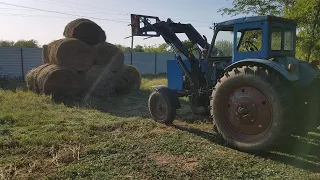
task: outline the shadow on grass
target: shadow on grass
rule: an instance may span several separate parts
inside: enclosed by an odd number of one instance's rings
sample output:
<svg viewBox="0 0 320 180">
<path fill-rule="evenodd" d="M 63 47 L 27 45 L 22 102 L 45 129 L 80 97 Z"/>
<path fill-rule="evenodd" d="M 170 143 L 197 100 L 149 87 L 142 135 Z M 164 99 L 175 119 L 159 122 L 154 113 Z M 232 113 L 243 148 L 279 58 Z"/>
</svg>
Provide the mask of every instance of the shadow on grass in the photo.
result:
<svg viewBox="0 0 320 180">
<path fill-rule="evenodd" d="M 147 103 L 150 92 L 142 90 L 138 91 L 132 92 L 128 94 L 119 94 L 113 93 L 106 97 L 92 97 L 88 96 L 78 97 L 76 99 L 60 98 L 53 98 L 54 103 L 62 103 L 68 107 L 75 107 L 85 109 L 92 109 L 100 111 L 104 113 L 108 113 L 114 116 L 127 118 L 130 117 L 141 117 L 146 118 L 147 114 Z"/>
<path fill-rule="evenodd" d="M 309 135 L 305 137 L 300 137 L 294 136 L 288 137 L 283 145 L 273 151 L 264 152 L 258 153 L 260 154 L 255 154 L 256 156 L 282 163 L 301 169 L 307 170 L 316 173 L 320 173 L 320 133 L 315 135 Z M 188 127 L 184 127 L 180 125 L 172 125 L 174 128 L 190 133 L 194 134 L 202 138 L 204 138 L 214 143 L 224 146 L 226 146 L 226 144 L 218 133 L 212 133 L 193 128 Z"/>
<path fill-rule="evenodd" d="M 2 82 L 1 80 L 0 84 L 0 88 L 4 90 L 10 90 L 8 91 L 16 92 L 17 89 L 26 90 L 27 90 L 27 87 L 25 82 L 23 81 L 7 81 L 3 82 L 5 81 Z"/>
<path fill-rule="evenodd" d="M 62 103 L 69 107 L 78 107 L 88 109 L 88 108 L 93 109 L 119 117 L 123 117 L 127 118 L 130 117 L 134 117 L 151 118 L 148 108 L 148 101 L 149 97 L 153 90 L 154 89 L 143 89 L 126 94 L 122 94 L 112 93 L 108 97 L 100 98 L 93 97 L 87 98 L 83 97 L 75 99 L 53 99 L 57 103 Z M 184 98 L 180 98 L 180 100 L 182 107 L 181 109 L 177 110 L 177 115 L 176 119 L 182 121 L 193 123 L 193 122 L 204 121 L 209 120 L 203 116 L 196 116 L 191 112 L 188 101 Z M 154 75 L 150 74 L 148 75 L 143 75 L 143 79 L 149 82 L 161 78 L 166 78 L 166 74 L 162 74 Z"/>
<path fill-rule="evenodd" d="M 87 109 L 95 109 L 105 113 L 108 113 L 114 116 L 127 118 L 132 117 L 151 118 L 148 107 L 148 102 L 149 96 L 152 92 L 152 90 L 138 90 L 140 91 L 135 91 L 128 94 L 122 94 L 112 93 L 109 97 L 103 98 L 88 98 L 90 99 L 81 98 L 75 101 L 73 100 L 69 101 L 62 100 L 64 101 L 54 101 L 57 103 L 62 103 L 69 107 L 77 107 Z M 175 119 L 181 121 L 190 123 L 205 122 L 211 121 L 208 116 L 194 115 L 192 112 L 188 101 L 182 98 L 180 100 L 181 104 L 181 108 L 177 110 L 177 114 Z"/>
<path fill-rule="evenodd" d="M 303 137 L 293 136 L 288 138 L 285 144 L 279 148 L 274 151 L 267 152 L 263 154 L 257 155 L 259 156 L 283 163 L 288 164 L 295 167 L 311 171 L 316 173 L 320 173 L 320 137 L 315 136 L 311 136 L 307 135 L 309 136 Z"/>
<path fill-rule="evenodd" d="M 127 118 L 134 117 L 151 118 L 148 107 L 148 102 L 149 96 L 152 92 L 152 90 L 138 90 L 140 91 L 135 91 L 128 94 L 123 94 L 111 93 L 108 97 L 100 98 L 93 97 L 87 98 L 83 97 L 76 99 L 53 99 L 57 103 L 62 103 L 69 107 L 77 107 L 87 109 L 95 109 L 105 113 L 108 113 L 114 116 Z M 192 123 L 202 121 L 206 121 L 209 119 L 204 116 L 197 116 L 192 113 L 190 109 L 187 101 L 183 99 L 180 99 L 181 105 L 181 109 L 178 109 L 176 118 L 177 120 Z"/>
<path fill-rule="evenodd" d="M 170 125 L 170 126 L 179 130 L 184 131 L 190 133 L 191 133 L 200 137 L 208 140 L 213 143 L 214 143 L 225 146 L 225 143 L 221 137 L 218 133 L 212 130 L 212 133 L 210 132 L 200 130 L 195 128 L 182 126 L 183 125 Z"/>
</svg>

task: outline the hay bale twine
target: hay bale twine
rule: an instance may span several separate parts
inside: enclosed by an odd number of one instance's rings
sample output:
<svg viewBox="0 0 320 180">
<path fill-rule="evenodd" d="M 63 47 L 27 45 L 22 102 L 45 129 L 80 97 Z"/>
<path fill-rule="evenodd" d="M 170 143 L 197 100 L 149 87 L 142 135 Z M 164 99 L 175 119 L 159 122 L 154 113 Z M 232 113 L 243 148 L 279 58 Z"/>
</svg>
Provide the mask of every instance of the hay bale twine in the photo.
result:
<svg viewBox="0 0 320 180">
<path fill-rule="evenodd" d="M 49 58 L 48 45 L 43 45 L 42 48 L 42 64 L 50 63 L 49 62 Z"/>
<path fill-rule="evenodd" d="M 66 39 L 62 39 L 54 41 L 48 44 L 49 60 L 50 63 L 55 65 L 62 66 L 79 71 L 86 71 L 93 65 L 95 56 L 96 53 L 95 48 L 89 46 L 83 42 L 79 40 L 72 38 L 68 38 Z"/>
<path fill-rule="evenodd" d="M 87 91 L 87 95 L 92 96 L 102 97 L 107 96 L 114 91 L 115 83 L 115 74 L 108 70 L 108 69 L 101 67 L 97 65 L 95 65 L 91 67 L 86 74 L 86 81 Z"/>
<path fill-rule="evenodd" d="M 106 35 L 104 30 L 98 25 L 94 22 L 88 19 L 81 18 L 72 21 L 67 24 L 64 30 L 63 35 L 67 38 L 75 38 L 80 40 L 92 46 L 97 44 L 101 42 L 105 42 L 106 40 Z"/>
<path fill-rule="evenodd" d="M 131 65 L 127 65 L 125 64 L 116 74 L 116 81 L 115 92 L 123 94 L 131 93 L 130 92 L 135 90 L 139 90 L 141 85 L 141 77 L 140 73 L 137 68 Z"/>
<path fill-rule="evenodd" d="M 40 93 L 47 95 L 52 95 L 55 97 L 73 97 L 81 92 L 82 88 L 83 88 L 81 82 L 82 82 L 79 74 L 75 71 L 69 68 L 52 64 L 51 64 L 47 66 L 43 68 L 42 68 L 37 77 L 37 81 Z"/>
<path fill-rule="evenodd" d="M 95 58 L 95 64 L 103 67 L 107 67 L 111 72 L 115 73 L 122 68 L 122 67 L 124 63 L 124 54 L 122 50 L 113 44 L 107 42 L 103 42 L 101 43 L 100 43 L 95 46 L 97 54 Z"/>
</svg>

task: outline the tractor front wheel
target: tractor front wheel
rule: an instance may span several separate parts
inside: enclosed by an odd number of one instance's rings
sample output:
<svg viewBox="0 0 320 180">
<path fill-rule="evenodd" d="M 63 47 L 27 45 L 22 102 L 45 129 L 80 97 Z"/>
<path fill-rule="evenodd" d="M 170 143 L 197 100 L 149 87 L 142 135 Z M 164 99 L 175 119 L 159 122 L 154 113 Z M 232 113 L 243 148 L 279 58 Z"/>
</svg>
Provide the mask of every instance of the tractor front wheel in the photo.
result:
<svg viewBox="0 0 320 180">
<path fill-rule="evenodd" d="M 240 68 L 235 68 L 231 71 L 226 73 L 216 85 L 212 93 L 212 99 L 210 103 L 211 107 L 211 113 L 218 131 L 230 146 L 243 151 L 258 151 L 265 150 L 276 142 L 285 135 L 287 135 L 286 122 L 290 119 L 286 119 L 286 110 L 288 110 L 290 105 L 288 102 L 286 97 L 289 93 L 285 89 L 285 82 L 281 82 L 280 78 L 277 75 L 259 67 L 238 67 Z"/>
<path fill-rule="evenodd" d="M 169 98 L 165 93 L 161 93 L 158 91 L 156 91 L 150 94 L 148 102 L 149 111 L 151 115 L 154 120 L 160 123 L 167 124 L 167 125 L 172 123 L 175 117 L 176 113 L 176 109 L 173 108 Z"/>
</svg>

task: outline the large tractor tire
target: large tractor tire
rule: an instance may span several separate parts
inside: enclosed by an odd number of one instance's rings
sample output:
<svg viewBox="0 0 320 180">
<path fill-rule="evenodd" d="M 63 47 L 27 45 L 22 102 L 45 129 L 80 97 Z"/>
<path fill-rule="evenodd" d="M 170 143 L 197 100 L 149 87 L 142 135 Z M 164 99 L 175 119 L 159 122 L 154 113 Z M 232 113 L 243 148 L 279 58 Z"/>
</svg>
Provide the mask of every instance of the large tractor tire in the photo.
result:
<svg viewBox="0 0 320 180">
<path fill-rule="evenodd" d="M 284 136 L 289 135 L 290 129 L 287 123 L 290 122 L 289 111 L 292 105 L 290 94 L 287 90 L 287 83 L 278 75 L 260 67 L 246 67 L 235 68 L 231 71 L 227 72 L 217 83 L 212 93 L 210 104 L 211 110 L 211 114 L 214 120 L 214 124 L 218 131 L 229 146 L 242 151 L 253 152 L 263 151 L 281 142 Z"/>
</svg>

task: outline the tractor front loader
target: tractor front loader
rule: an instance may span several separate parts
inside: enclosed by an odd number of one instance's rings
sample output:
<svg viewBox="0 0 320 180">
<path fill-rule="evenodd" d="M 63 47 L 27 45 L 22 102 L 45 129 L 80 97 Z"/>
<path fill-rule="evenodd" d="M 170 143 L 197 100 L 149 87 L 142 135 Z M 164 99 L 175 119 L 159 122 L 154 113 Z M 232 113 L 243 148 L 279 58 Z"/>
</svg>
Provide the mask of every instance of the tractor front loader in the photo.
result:
<svg viewBox="0 0 320 180">
<path fill-rule="evenodd" d="M 306 132 L 311 128 L 316 128 L 320 121 L 320 99 L 319 95 L 320 71 L 317 67 L 318 61 L 310 63 L 295 58 L 296 34 L 296 22 L 292 20 L 273 16 L 258 16 L 235 19 L 215 24 L 211 44 L 207 43 L 206 37 L 199 34 L 191 24 L 174 23 L 171 19 L 163 21 L 156 17 L 131 14 L 132 36 L 161 36 L 172 48 L 176 55 L 176 60 L 167 60 L 167 67 L 168 87 L 161 85 L 154 87 L 157 89 L 149 96 L 149 111 L 154 120 L 161 123 L 169 124 L 173 122 L 176 112 L 181 106 L 179 97 L 188 96 L 191 102 L 191 109 L 196 113 L 207 113 L 211 115 L 215 127 L 227 143 L 232 147 L 240 150 L 253 152 L 265 150 L 279 144 L 285 137 L 294 132 Z M 223 50 L 216 45 L 218 36 L 226 32 L 232 35 L 232 44 L 229 55 L 224 48 Z M 195 46 L 193 50 L 197 50 L 198 56 L 191 50 L 186 48 L 176 35 L 183 32 Z M 180 56 L 178 52 L 184 54 L 185 60 Z M 155 24 L 150 22 L 156 20 Z"/>
</svg>

